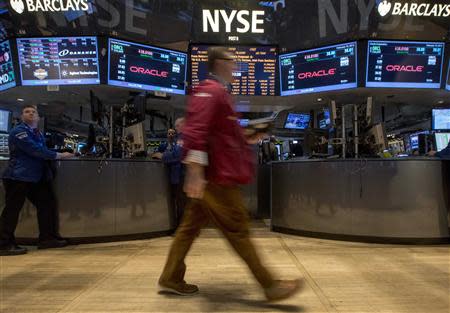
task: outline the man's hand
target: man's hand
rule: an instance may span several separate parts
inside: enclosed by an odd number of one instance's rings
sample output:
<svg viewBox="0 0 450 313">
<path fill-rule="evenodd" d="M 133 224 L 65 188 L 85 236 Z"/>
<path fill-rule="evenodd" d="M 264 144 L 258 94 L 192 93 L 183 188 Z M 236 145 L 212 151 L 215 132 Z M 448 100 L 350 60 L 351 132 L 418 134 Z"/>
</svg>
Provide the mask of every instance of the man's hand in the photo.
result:
<svg viewBox="0 0 450 313">
<path fill-rule="evenodd" d="M 434 157 L 437 152 L 437 151 L 432 150 L 428 152 L 427 155 L 433 157 Z"/>
<path fill-rule="evenodd" d="M 163 156 L 164 155 L 160 152 L 156 152 L 151 155 L 152 158 L 161 160 Z"/>
<path fill-rule="evenodd" d="M 72 153 L 66 152 L 62 152 L 64 153 L 57 153 L 57 155 L 56 159 L 65 159 L 74 157 L 75 155 Z"/>
<path fill-rule="evenodd" d="M 187 164 L 187 168 L 184 186 L 184 190 L 188 197 L 196 199 L 202 199 L 203 197 L 207 181 L 205 179 L 204 167 L 202 165 L 194 163 Z"/>
<path fill-rule="evenodd" d="M 256 144 L 260 141 L 264 139 L 269 138 L 268 134 L 266 133 L 257 133 L 254 135 L 246 137 L 247 144 L 251 144 L 250 145 Z"/>
</svg>

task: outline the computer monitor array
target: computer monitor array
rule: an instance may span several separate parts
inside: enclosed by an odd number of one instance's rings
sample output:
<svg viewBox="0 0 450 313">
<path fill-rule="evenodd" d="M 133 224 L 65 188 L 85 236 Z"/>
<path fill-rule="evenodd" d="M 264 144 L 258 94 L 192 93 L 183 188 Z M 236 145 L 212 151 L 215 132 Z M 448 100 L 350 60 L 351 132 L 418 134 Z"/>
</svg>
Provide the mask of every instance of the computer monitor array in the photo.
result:
<svg viewBox="0 0 450 313">
<path fill-rule="evenodd" d="M 440 88 L 443 79 L 445 88 L 450 90 L 450 72 L 444 78 L 443 68 L 445 43 L 440 42 L 389 41 L 383 40 L 369 40 L 364 48 L 361 42 L 348 42 L 278 55 L 278 48 L 274 46 L 227 46 L 228 50 L 234 54 L 236 62 L 235 80 L 232 84 L 232 93 L 237 95 L 258 96 L 285 96 L 360 87 L 403 88 Z M 118 39 L 108 38 L 107 45 L 108 64 L 107 81 L 109 85 L 134 89 L 176 94 L 186 95 L 187 72 L 190 68 L 190 82 L 192 86 L 198 85 L 199 81 L 208 77 L 207 58 L 209 45 L 192 44 L 188 53 Z M 77 37 L 58 37 L 16 38 L 16 43 L 21 82 L 23 86 L 100 84 L 101 56 L 99 52 L 98 38 L 94 36 L 79 36 Z M 15 57 L 10 41 L 0 42 L 0 91 L 14 86 L 18 83 L 14 73 L 13 61 Z M 358 80 L 358 73 L 364 71 L 363 66 L 366 72 L 366 78 Z M 367 58 L 357 59 L 360 54 L 367 54 Z"/>
</svg>

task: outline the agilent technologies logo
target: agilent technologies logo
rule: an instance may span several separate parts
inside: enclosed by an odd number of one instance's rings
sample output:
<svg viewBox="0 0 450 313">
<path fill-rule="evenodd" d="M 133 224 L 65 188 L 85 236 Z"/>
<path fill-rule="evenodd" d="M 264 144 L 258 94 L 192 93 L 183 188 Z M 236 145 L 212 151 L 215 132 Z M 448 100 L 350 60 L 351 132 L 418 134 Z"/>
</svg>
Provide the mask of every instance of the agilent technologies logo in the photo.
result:
<svg viewBox="0 0 450 313">
<path fill-rule="evenodd" d="M 33 12 L 56 12 L 79 11 L 88 11 L 89 7 L 88 0 L 10 0 L 10 5 L 13 10 L 19 14 L 26 12 L 24 11 Z"/>
<path fill-rule="evenodd" d="M 379 15 L 383 17 L 388 15 L 390 13 L 394 16 L 420 16 L 431 17 L 429 16 L 438 17 L 450 17 L 450 4 L 446 3 L 435 3 L 438 1 L 428 2 L 396 2 L 384 0 L 377 0 L 378 6 L 377 8 Z"/>
</svg>

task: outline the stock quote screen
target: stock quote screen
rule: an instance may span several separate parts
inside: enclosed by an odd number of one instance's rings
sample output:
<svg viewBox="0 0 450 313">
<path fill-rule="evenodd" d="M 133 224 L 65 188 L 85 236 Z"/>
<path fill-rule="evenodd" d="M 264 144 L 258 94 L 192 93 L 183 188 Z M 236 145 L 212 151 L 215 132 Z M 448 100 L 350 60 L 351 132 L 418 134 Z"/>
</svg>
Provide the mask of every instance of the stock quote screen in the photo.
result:
<svg viewBox="0 0 450 313">
<path fill-rule="evenodd" d="M 345 89 L 357 87 L 357 46 L 356 42 L 347 43 L 281 55 L 279 63 L 280 73 L 281 96 Z"/>
<path fill-rule="evenodd" d="M 231 46 L 227 48 L 236 58 L 236 64 L 237 70 L 233 73 L 234 81 L 232 84 L 232 94 L 237 95 L 276 96 L 276 69 L 277 47 L 261 46 L 256 47 L 246 46 Z M 195 86 L 208 77 L 208 67 L 207 65 L 208 55 L 207 51 L 209 46 L 205 45 L 196 45 L 191 47 L 191 80 L 192 86 Z"/>
<path fill-rule="evenodd" d="M 376 41 L 368 41 L 368 48 L 367 72 L 366 83 L 366 87 L 414 88 L 440 88 L 441 83 L 444 48 L 444 43 L 434 42 Z"/>
<path fill-rule="evenodd" d="M 48 38 L 18 38 L 17 41 L 20 69 L 22 80 L 22 85 L 65 85 L 88 84 L 100 84 L 97 54 L 97 41 L 96 37 L 50 37 Z"/>
<path fill-rule="evenodd" d="M 187 54 L 175 51 L 113 39 L 109 39 L 108 84 L 122 87 L 165 92 L 176 94 L 185 94 L 185 85 L 187 65 Z"/>
<path fill-rule="evenodd" d="M 0 91 L 8 89 L 16 86 L 16 82 L 15 77 L 13 66 L 11 48 L 8 40 L 0 43 Z"/>
</svg>

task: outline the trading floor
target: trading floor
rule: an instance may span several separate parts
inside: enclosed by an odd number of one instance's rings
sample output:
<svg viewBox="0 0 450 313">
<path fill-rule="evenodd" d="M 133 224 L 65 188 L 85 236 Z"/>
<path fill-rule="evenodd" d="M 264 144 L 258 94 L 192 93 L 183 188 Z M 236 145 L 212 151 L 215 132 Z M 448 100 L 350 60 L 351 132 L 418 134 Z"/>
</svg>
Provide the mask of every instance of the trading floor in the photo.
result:
<svg viewBox="0 0 450 313">
<path fill-rule="evenodd" d="M 283 278 L 304 277 L 307 285 L 302 292 L 287 301 L 271 304 L 264 301 L 263 294 L 243 263 L 235 255 L 219 233 L 213 228 L 205 229 L 195 243 L 187 259 L 188 271 L 186 277 L 188 281 L 199 285 L 200 293 L 192 297 L 158 294 L 157 279 L 163 266 L 172 237 L 166 237 L 137 241 L 71 246 L 61 249 L 33 250 L 27 255 L 11 257 L 0 257 L 0 313 L 36 313 L 71 312 L 83 313 L 118 312 L 128 313 L 149 312 L 299 312 L 322 313 L 326 312 L 429 313 L 448 313 L 450 309 L 450 246 L 385 245 L 314 239 L 270 232 L 266 221 L 253 222 L 253 236 L 266 264 Z"/>
</svg>

